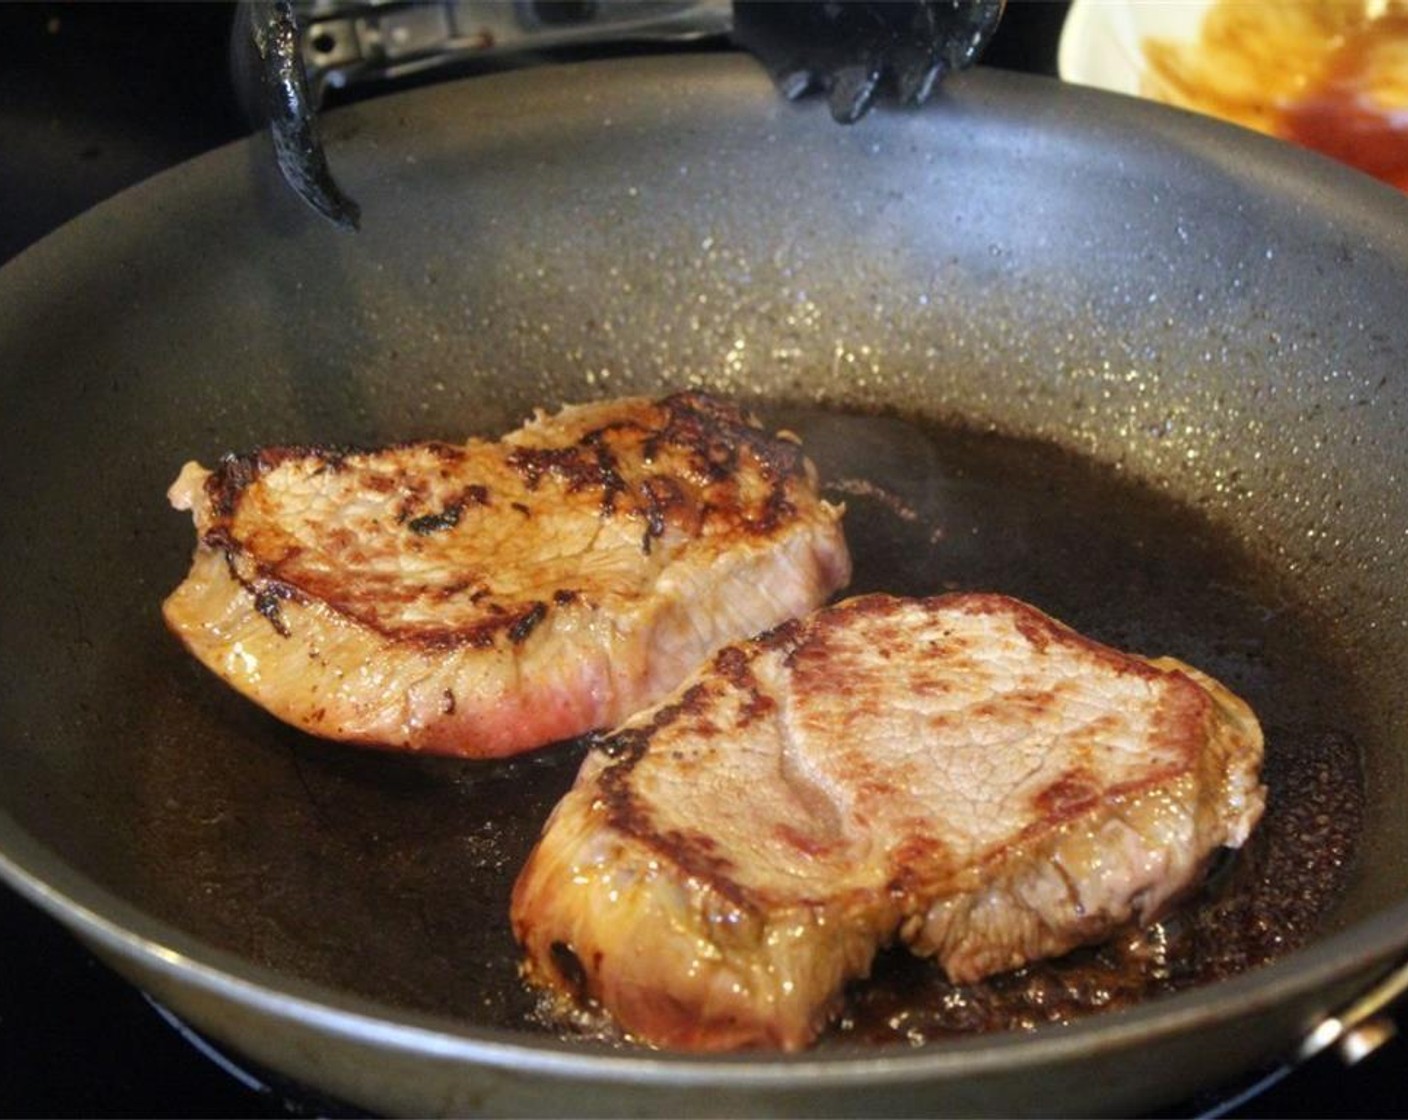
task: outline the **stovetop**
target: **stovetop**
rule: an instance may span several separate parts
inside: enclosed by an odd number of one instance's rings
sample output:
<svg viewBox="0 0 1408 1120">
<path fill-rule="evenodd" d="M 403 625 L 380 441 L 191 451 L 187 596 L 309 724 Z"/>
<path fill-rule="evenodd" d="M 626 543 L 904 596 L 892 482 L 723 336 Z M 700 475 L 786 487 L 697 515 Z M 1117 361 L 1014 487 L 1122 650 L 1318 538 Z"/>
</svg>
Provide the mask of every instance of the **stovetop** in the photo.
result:
<svg viewBox="0 0 1408 1120">
<path fill-rule="evenodd" d="M 228 76 L 228 42 L 233 10 L 227 3 L 0 4 L 0 37 L 8 56 L 0 72 L 0 263 L 112 193 L 249 131 Z M 214 1052 L 96 960 L 52 920 L 0 886 L 0 1115 L 276 1116 L 356 1115 L 355 1111 L 245 1067 L 235 1057 Z M 1229 1116 L 1408 1116 L 1408 1043 L 1400 1038 L 1350 1070 L 1329 1061 L 1301 1070 L 1241 1102 L 1228 1102 L 1246 1086 L 1229 1086 L 1225 1095 L 1186 1102 L 1169 1115 L 1221 1110 Z M 1066 5 L 1055 0 L 1009 0 L 1007 17 L 986 58 L 988 65 L 1054 74 L 1056 42 Z"/>
</svg>

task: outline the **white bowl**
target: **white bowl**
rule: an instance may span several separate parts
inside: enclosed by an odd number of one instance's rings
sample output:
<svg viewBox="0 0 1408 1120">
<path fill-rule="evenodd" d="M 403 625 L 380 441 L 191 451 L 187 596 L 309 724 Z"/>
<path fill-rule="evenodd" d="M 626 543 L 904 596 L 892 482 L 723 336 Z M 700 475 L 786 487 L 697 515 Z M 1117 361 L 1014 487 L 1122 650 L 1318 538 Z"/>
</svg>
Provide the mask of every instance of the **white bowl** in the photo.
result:
<svg viewBox="0 0 1408 1120">
<path fill-rule="evenodd" d="M 1197 40 L 1201 23 L 1213 0 L 1074 0 L 1064 23 L 1058 51 L 1058 74 L 1065 81 L 1132 95 L 1141 95 L 1141 78 L 1146 68 L 1141 42 L 1149 37 L 1193 43 Z"/>
</svg>

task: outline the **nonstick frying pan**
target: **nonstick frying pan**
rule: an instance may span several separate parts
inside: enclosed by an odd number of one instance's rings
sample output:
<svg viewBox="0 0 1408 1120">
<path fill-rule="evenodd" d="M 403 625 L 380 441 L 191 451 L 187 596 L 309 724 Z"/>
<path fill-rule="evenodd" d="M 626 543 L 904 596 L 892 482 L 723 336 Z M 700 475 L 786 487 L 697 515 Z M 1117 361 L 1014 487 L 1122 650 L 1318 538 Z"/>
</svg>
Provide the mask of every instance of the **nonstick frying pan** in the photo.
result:
<svg viewBox="0 0 1408 1120">
<path fill-rule="evenodd" d="M 236 143 L 107 202 L 0 272 L 0 643 L 0 867 L 10 883 L 67 923 L 106 960 L 210 1036 L 255 1060 L 365 1108 L 398 1113 L 1091 1113 L 1151 1107 L 1286 1055 L 1313 1026 L 1396 964 L 1408 943 L 1408 721 L 1404 470 L 1408 470 L 1408 204 L 1396 193 L 1305 153 L 1203 119 L 1047 81 L 979 71 L 952 81 L 934 106 L 837 129 L 820 106 L 783 104 L 748 59 L 716 56 L 597 63 L 474 79 L 345 108 L 324 121 L 337 174 L 365 208 L 362 234 L 337 234 L 280 189 L 260 141 Z M 1257 703 L 1290 790 L 1309 742 L 1337 744 L 1324 827 L 1340 825 L 1324 905 L 1270 913 L 1289 950 L 1266 965 L 1070 1024 L 905 1044 L 842 1036 L 801 1057 L 660 1055 L 545 1030 L 517 979 L 503 908 L 519 860 L 581 755 L 571 744 L 505 765 L 400 758 L 317 743 L 274 723 L 192 665 L 162 628 L 157 606 L 185 569 L 192 538 L 162 496 L 182 461 L 273 442 L 368 443 L 502 431 L 536 405 L 699 384 L 739 397 L 803 434 L 825 477 L 851 503 L 858 587 L 920 592 L 977 584 L 1022 595 L 1098 637 L 1202 663 Z M 1306 831 L 1282 847 L 1310 855 L 1324 837 Z"/>
</svg>

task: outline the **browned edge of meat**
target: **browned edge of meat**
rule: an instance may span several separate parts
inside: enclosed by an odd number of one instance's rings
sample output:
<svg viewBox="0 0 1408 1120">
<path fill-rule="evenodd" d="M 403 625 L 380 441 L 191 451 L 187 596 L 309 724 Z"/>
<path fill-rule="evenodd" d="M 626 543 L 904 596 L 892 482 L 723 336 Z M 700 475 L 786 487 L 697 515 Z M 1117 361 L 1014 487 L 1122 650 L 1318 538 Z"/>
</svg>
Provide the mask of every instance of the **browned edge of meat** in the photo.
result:
<svg viewBox="0 0 1408 1120">
<path fill-rule="evenodd" d="M 1242 845 L 1263 810 L 1261 730 L 1249 707 L 1220 684 L 1177 660 L 1139 658 L 1093 642 L 1020 601 L 996 595 L 964 594 L 916 600 L 861 596 L 722 650 L 669 699 L 601 739 L 550 820 L 515 885 L 511 913 L 528 980 L 562 999 L 605 1009 L 631 1037 L 650 1045 L 688 1050 L 806 1047 L 836 1013 L 846 982 L 865 976 L 879 947 L 898 942 L 936 961 L 957 982 L 971 981 L 1102 938 L 1131 921 L 1150 921 L 1197 882 L 1215 849 Z"/>
<path fill-rule="evenodd" d="M 172 505 L 192 512 L 199 538 L 190 574 L 164 604 L 165 621 L 196 657 L 228 683 L 283 720 L 315 735 L 376 746 L 471 756 L 503 756 L 614 724 L 665 694 L 716 647 L 812 609 L 850 580 L 850 562 L 840 524 L 842 510 L 819 498 L 814 470 L 793 436 L 768 434 L 736 405 L 701 393 L 680 393 L 658 400 L 631 398 L 574 406 L 536 418 L 498 442 L 401 444 L 375 451 L 279 446 L 225 458 L 213 472 L 189 463 L 171 490 Z"/>
</svg>

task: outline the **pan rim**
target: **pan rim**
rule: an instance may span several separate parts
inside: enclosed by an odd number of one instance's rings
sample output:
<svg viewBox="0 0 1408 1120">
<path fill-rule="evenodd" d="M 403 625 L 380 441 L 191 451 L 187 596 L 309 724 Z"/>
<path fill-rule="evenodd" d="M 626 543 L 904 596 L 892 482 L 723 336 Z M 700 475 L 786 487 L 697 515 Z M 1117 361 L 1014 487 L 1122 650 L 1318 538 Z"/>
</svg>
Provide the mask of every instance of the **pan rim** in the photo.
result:
<svg viewBox="0 0 1408 1120">
<path fill-rule="evenodd" d="M 870 1054 L 861 1046 L 786 1054 L 759 1051 L 713 1055 L 601 1047 L 543 1034 L 474 1026 L 443 1015 L 404 1009 L 280 972 L 219 949 L 135 908 L 66 863 L 44 876 L 13 853 L 29 846 L 41 861 L 47 850 L 4 813 L 0 815 L 0 880 L 69 929 L 82 942 L 152 975 L 165 976 L 264 1015 L 316 1028 L 343 1039 L 474 1068 L 487 1067 L 546 1077 L 583 1077 L 673 1087 L 785 1088 L 802 1079 L 832 1087 L 941 1080 L 1012 1068 L 1014 1062 L 1036 1066 L 1090 1051 L 1092 1046 L 1132 1049 L 1196 1029 L 1200 1024 L 1248 1016 L 1388 968 L 1403 960 L 1408 928 L 1407 900 L 1252 969 L 1210 984 L 1032 1032 L 995 1032 L 933 1042 L 919 1048 L 880 1047 Z M 1305 1020 L 1291 1047 L 1297 1045 L 1339 1006 L 1323 1006 Z M 1366 979 L 1352 990 L 1352 998 L 1373 985 Z M 104 905 L 79 901 L 79 891 Z"/>
<path fill-rule="evenodd" d="M 1325 198 L 1349 195 L 1364 206 L 1339 207 L 1338 217 L 1364 224 L 1358 235 L 1377 246 L 1393 246 L 1408 256 L 1408 194 L 1321 153 L 1212 117 L 1125 94 L 1033 74 L 979 66 L 947 77 L 932 106 L 887 109 L 886 128 L 920 120 L 940 102 L 959 111 L 1018 118 L 1024 109 L 1037 109 L 1040 125 L 1054 136 L 1071 130 L 1130 145 L 1117 164 L 1140 152 L 1163 150 L 1169 168 L 1189 159 L 1199 161 L 1241 184 L 1254 184 L 1258 193 L 1313 210 L 1323 209 Z M 0 264 L 0 291 L 31 268 L 42 268 L 38 258 L 67 244 L 77 228 L 111 220 L 114 211 L 172 187 L 197 189 L 179 181 L 219 162 L 239 160 L 243 168 L 268 139 L 256 132 L 195 156 L 131 185 L 75 217 Z M 542 84 L 531 84 L 532 68 L 448 80 L 336 108 L 320 117 L 331 150 L 339 158 L 367 121 L 383 116 L 405 118 L 437 100 L 462 96 L 465 89 L 493 90 L 518 83 L 525 94 L 541 95 Z M 668 55 L 551 63 L 559 73 L 579 72 L 589 84 L 593 71 L 638 71 L 641 80 L 672 78 L 682 81 L 768 84 L 759 65 L 743 54 L 687 51 Z M 260 186 L 274 195 L 263 200 L 310 224 L 317 221 L 267 167 L 270 177 Z M 769 95 L 772 114 L 828 116 L 818 101 L 784 102 Z M 618 113 L 606 123 L 619 132 L 635 123 Z M 596 112 L 597 107 L 563 102 L 563 111 Z M 1079 114 L 1083 101 L 1099 107 L 1099 113 Z M 221 188 L 236 194 L 250 189 L 225 185 Z M 524 113 L 533 110 L 525 96 Z M 508 124 L 521 129 L 521 118 Z M 9 371 L 0 370 L 0 385 Z"/>
<path fill-rule="evenodd" d="M 751 1054 L 705 1058 L 692 1055 L 603 1051 L 553 1038 L 470 1026 L 437 1016 L 407 1012 L 311 982 L 291 981 L 275 970 L 232 956 L 132 907 L 30 837 L 9 814 L 0 812 L 0 879 L 93 943 L 147 970 L 172 975 L 280 1016 L 313 1018 L 333 1032 L 416 1053 L 555 1076 L 620 1076 L 634 1081 L 705 1086 L 723 1081 L 757 1087 L 795 1083 L 801 1074 L 821 1084 L 868 1083 L 963 1075 L 1009 1066 L 1015 1051 L 1034 1063 L 1086 1049 L 1092 1040 L 1103 1039 L 1132 1047 L 1218 1019 L 1247 1014 L 1326 987 L 1403 953 L 1408 934 L 1408 902 L 1399 903 L 1346 929 L 1330 933 L 1268 965 L 1209 986 L 1171 995 L 1137 1008 L 1097 1015 L 1069 1026 L 1027 1034 L 979 1036 L 879 1056 L 835 1051 L 785 1056 Z M 1116 121 L 1152 122 L 1159 133 L 1216 139 L 1215 132 L 1232 128 L 1215 122 L 1179 123 L 1169 110 L 1095 91 L 1071 91 L 1068 96 L 1120 102 L 1111 114 Z M 1316 156 L 1277 151 L 1266 174 L 1269 183 L 1279 166 L 1315 161 L 1315 176 L 1276 187 L 1280 193 L 1345 188 L 1370 192 L 1390 190 Z M 0 270 L 0 286 L 19 275 L 15 263 L 38 268 L 46 249 L 43 241 Z M 1004 75 L 998 81 L 1038 82 L 1028 76 Z M 150 189 L 151 179 L 118 197 Z M 438 95 L 436 86 L 404 97 Z M 1393 232 L 1398 243 L 1408 243 L 1402 226 Z M 227 147 L 242 150 L 252 141 L 242 139 Z M 472 81 L 512 80 L 508 75 Z M 185 165 L 156 178 L 180 174 Z M 15 854 L 30 847 L 28 860 Z M 127 910 L 131 920 L 116 920 Z"/>
</svg>

